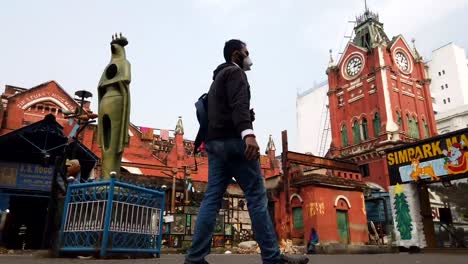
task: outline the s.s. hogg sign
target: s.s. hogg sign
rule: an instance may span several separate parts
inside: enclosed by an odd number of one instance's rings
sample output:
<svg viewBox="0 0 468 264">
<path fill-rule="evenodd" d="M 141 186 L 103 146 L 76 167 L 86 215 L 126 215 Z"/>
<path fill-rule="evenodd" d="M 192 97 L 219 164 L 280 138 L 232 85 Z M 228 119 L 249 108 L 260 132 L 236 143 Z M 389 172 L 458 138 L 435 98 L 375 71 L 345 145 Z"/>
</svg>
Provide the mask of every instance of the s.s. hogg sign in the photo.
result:
<svg viewBox="0 0 468 264">
<path fill-rule="evenodd" d="M 460 130 L 412 143 L 396 148 L 391 149 L 386 151 L 387 163 L 391 185 L 421 180 L 432 181 L 437 181 L 445 179 L 445 177 L 460 178 L 468 177 L 468 128 Z"/>
<path fill-rule="evenodd" d="M 50 191 L 54 171 L 54 167 L 44 167 L 38 164 L 19 163 L 5 162 L 0 161 L 0 188 L 17 189 L 27 190 L 44 191 Z"/>
</svg>

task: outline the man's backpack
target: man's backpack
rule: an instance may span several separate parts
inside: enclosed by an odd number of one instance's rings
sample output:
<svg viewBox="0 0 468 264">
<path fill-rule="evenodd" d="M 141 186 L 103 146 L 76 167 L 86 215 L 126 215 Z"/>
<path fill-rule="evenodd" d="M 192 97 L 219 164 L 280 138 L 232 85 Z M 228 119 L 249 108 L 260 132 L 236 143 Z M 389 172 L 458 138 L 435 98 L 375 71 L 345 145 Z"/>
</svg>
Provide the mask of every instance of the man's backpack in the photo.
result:
<svg viewBox="0 0 468 264">
<path fill-rule="evenodd" d="M 208 128 L 208 93 L 204 93 L 198 100 L 195 104 L 196 110 L 196 114 L 200 127 L 197 134 L 194 145 L 194 153 L 196 153 L 200 152 L 200 147 L 206 140 Z"/>
</svg>

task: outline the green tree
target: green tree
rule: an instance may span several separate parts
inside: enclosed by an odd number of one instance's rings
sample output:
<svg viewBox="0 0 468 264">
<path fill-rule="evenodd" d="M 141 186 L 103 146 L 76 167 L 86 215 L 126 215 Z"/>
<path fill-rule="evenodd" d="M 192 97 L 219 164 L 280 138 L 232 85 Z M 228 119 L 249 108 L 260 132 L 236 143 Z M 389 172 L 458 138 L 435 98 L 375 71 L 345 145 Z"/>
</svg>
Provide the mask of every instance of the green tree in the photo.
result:
<svg viewBox="0 0 468 264">
<path fill-rule="evenodd" d="M 400 192 L 395 194 L 395 202 L 394 202 L 397 225 L 398 230 L 400 234 L 402 240 L 411 240 L 412 236 L 411 234 L 412 228 L 412 221 L 410 213 L 409 206 L 407 200 L 407 198 L 403 192 Z"/>
</svg>

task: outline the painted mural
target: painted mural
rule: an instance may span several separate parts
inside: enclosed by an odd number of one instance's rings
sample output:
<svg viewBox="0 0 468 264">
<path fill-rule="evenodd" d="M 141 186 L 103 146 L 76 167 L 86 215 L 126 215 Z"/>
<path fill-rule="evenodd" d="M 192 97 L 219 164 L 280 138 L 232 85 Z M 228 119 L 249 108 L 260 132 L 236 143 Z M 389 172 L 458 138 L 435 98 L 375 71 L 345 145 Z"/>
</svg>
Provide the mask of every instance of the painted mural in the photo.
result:
<svg viewBox="0 0 468 264">
<path fill-rule="evenodd" d="M 455 179 L 462 177 L 468 172 L 468 129 L 464 129 L 432 138 L 391 150 L 387 152 L 387 162 L 390 178 L 390 184 L 392 185 L 423 180 L 428 181 L 436 181 L 443 180 L 448 177 Z"/>
<path fill-rule="evenodd" d="M 420 214 L 419 200 L 416 187 L 414 184 L 406 184 L 402 185 L 398 184 L 394 186 L 390 186 L 390 196 L 392 207 L 392 213 L 394 221 L 394 230 L 398 246 L 408 247 L 415 246 L 423 248 L 426 247 L 426 242 L 423 230 L 422 220 Z"/>
<path fill-rule="evenodd" d="M 184 215 L 174 215 L 174 221 L 171 225 L 171 234 L 184 234 L 185 232 L 186 220 L 186 216 Z"/>
</svg>

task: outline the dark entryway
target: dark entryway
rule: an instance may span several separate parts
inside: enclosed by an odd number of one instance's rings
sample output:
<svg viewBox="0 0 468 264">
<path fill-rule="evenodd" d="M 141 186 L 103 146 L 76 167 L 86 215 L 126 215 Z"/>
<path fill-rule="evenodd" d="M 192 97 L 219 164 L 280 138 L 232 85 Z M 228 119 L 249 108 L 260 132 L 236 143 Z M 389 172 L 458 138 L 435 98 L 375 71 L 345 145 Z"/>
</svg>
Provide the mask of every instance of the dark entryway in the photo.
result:
<svg viewBox="0 0 468 264">
<path fill-rule="evenodd" d="M 24 244 L 24 249 L 37 249 L 41 248 L 42 241 L 45 227 L 48 204 L 48 198 L 40 196 L 18 196 L 10 195 L 9 208 L 10 211 L 6 218 L 2 238 L 4 244 L 7 248 L 14 249 L 22 249 Z"/>
</svg>

